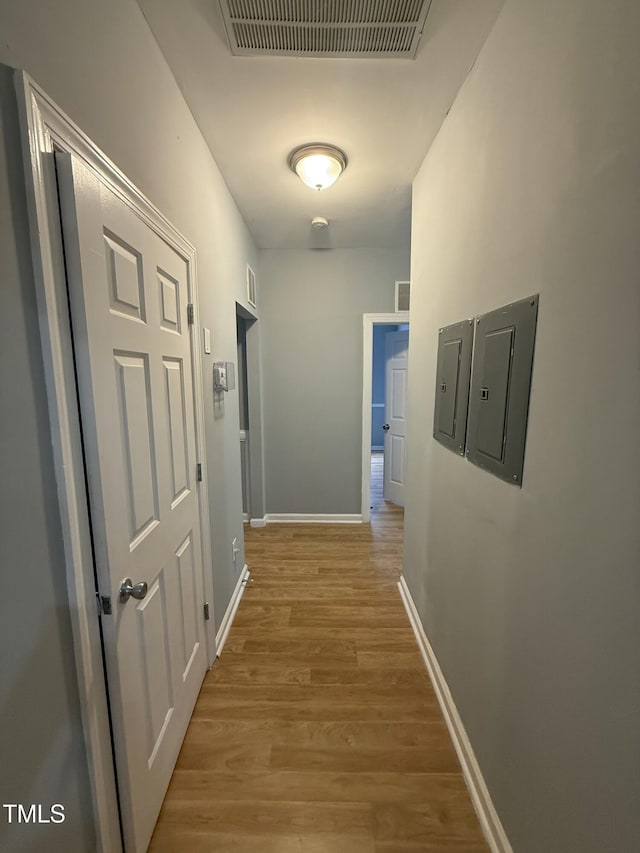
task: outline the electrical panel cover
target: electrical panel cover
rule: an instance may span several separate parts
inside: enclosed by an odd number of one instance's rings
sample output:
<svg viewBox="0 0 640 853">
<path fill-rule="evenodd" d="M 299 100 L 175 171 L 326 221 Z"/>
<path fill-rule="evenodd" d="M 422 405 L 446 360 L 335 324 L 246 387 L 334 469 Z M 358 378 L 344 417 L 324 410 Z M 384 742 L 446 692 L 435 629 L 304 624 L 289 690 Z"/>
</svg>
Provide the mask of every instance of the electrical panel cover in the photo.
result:
<svg viewBox="0 0 640 853">
<path fill-rule="evenodd" d="M 503 307 L 476 318 L 475 327 L 467 441 L 467 455 L 470 461 L 482 468 L 511 483 L 521 486 L 523 474 L 525 445 L 539 297 L 536 295 Z"/>
<path fill-rule="evenodd" d="M 435 439 L 458 454 L 464 455 L 472 350 L 474 327 L 474 320 L 466 320 L 440 329 L 439 335 L 433 433 Z"/>
</svg>

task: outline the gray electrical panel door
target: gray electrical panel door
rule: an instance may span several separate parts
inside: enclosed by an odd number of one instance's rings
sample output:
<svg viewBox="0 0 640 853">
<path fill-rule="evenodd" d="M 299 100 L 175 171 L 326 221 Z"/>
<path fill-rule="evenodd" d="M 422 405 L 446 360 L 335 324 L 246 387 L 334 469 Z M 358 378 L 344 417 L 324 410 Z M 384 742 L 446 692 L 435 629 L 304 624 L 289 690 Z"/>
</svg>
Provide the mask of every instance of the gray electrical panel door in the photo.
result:
<svg viewBox="0 0 640 853">
<path fill-rule="evenodd" d="M 441 329 L 439 334 L 433 436 L 442 444 L 460 454 L 464 454 L 473 336 L 474 320 L 467 320 Z"/>
<path fill-rule="evenodd" d="M 470 461 L 509 482 L 520 485 L 522 481 L 528 410 L 539 297 L 536 295 L 495 310 L 476 319 L 467 442 L 467 454 Z"/>
</svg>

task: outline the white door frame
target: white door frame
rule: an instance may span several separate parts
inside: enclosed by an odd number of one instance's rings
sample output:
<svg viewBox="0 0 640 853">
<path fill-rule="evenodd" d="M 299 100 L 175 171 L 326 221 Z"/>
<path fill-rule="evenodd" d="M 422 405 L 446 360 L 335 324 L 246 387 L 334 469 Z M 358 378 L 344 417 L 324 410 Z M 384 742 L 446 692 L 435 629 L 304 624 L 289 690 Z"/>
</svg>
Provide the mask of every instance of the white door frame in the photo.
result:
<svg viewBox="0 0 640 853">
<path fill-rule="evenodd" d="M 362 404 L 362 472 L 361 505 L 362 519 L 363 523 L 370 522 L 371 462 L 371 421 L 372 385 L 373 325 L 378 324 L 409 324 L 409 311 L 390 313 L 363 313 L 363 375 Z"/>
<path fill-rule="evenodd" d="M 21 125 L 33 263 L 58 498 L 63 537 L 68 598 L 84 737 L 92 795 L 98 852 L 121 853 L 122 848 L 107 696 L 95 586 L 79 414 L 76 389 L 54 157 L 54 150 L 62 150 L 78 157 L 184 259 L 188 267 L 189 301 L 195 306 L 191 353 L 195 389 L 202 389 L 195 249 L 129 180 L 23 71 L 16 71 L 15 82 Z M 211 551 L 208 491 L 205 478 L 198 485 L 199 509 L 202 526 L 204 593 L 213 611 L 213 587 Z M 206 477 L 203 394 L 195 393 L 194 405 L 196 422 L 196 451 Z M 205 624 L 208 664 L 216 658 L 214 620 Z"/>
</svg>

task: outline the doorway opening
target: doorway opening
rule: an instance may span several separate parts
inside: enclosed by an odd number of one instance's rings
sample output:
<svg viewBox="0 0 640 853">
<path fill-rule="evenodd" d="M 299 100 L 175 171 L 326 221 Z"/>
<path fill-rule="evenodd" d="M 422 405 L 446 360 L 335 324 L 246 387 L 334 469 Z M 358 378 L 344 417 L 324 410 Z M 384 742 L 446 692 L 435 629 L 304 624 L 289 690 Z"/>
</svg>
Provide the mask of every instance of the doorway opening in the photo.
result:
<svg viewBox="0 0 640 853">
<path fill-rule="evenodd" d="M 363 386 L 362 427 L 362 522 L 370 522 L 372 506 L 380 506 L 387 498 L 402 504 L 397 491 L 391 495 L 389 486 L 393 467 L 402 474 L 404 467 L 404 433 L 393 438 L 391 425 L 397 433 L 398 419 L 394 422 L 390 421 L 389 393 L 396 398 L 396 402 L 402 402 L 406 385 L 406 343 L 403 348 L 393 347 L 387 354 L 387 336 L 401 334 L 408 338 L 409 313 L 405 311 L 392 313 L 363 315 Z M 404 378 L 398 372 L 390 379 L 396 382 L 395 392 L 388 384 L 389 356 L 404 354 Z M 403 367 L 399 363 L 396 368 Z"/>
<path fill-rule="evenodd" d="M 371 456 L 370 507 L 373 512 L 380 506 L 385 499 L 384 486 L 385 462 L 385 426 L 388 430 L 385 411 L 386 403 L 386 338 L 389 333 L 397 331 L 401 327 L 397 324 L 378 323 L 373 326 L 372 359 L 372 392 L 371 415 Z"/>
<path fill-rule="evenodd" d="M 260 325 L 256 316 L 243 306 L 236 302 L 237 351 L 239 410 L 239 437 L 241 457 L 242 497 L 243 521 L 254 526 L 263 526 L 266 522 L 263 451 L 262 442 L 262 416 L 260 364 Z"/>
<path fill-rule="evenodd" d="M 247 344 L 246 340 L 247 330 L 247 321 L 237 313 L 236 317 L 237 337 L 237 348 L 239 415 L 239 430 L 241 461 L 241 477 L 243 522 L 249 522 L 251 515 L 251 479 L 249 445 L 249 415 L 247 369 Z"/>
</svg>

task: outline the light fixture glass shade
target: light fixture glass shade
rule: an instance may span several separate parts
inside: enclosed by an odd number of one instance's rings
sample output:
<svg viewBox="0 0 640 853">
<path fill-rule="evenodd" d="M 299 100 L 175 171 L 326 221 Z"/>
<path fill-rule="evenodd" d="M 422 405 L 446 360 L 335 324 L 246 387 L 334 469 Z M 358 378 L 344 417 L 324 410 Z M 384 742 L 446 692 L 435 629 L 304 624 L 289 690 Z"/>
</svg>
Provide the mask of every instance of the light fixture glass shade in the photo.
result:
<svg viewBox="0 0 640 853">
<path fill-rule="evenodd" d="M 315 144 L 303 146 L 294 150 L 289 157 L 290 168 L 295 171 L 303 182 L 312 189 L 321 190 L 325 189 L 332 185 L 338 178 L 347 165 L 346 157 L 343 152 L 332 146 Z"/>
</svg>

